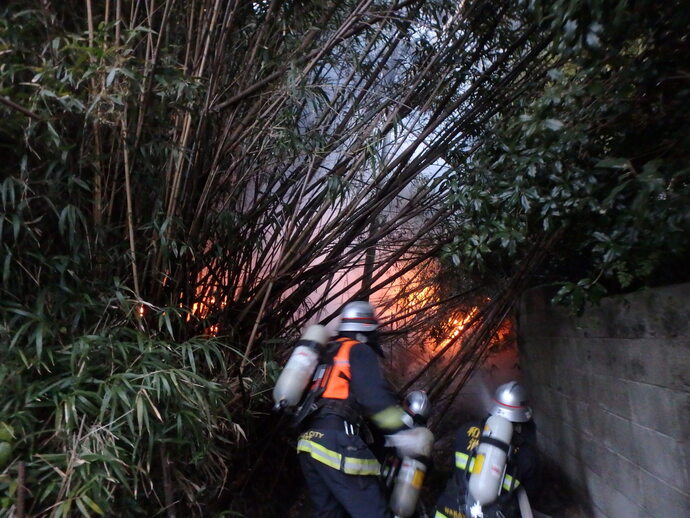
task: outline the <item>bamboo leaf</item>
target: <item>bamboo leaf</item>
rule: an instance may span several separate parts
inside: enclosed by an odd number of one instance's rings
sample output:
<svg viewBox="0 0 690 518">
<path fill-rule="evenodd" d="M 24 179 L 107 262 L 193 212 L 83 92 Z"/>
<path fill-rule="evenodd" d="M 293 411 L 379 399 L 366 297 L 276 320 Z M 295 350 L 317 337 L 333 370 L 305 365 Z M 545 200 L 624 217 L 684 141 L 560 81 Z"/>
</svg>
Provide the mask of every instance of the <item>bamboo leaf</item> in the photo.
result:
<svg viewBox="0 0 690 518">
<path fill-rule="evenodd" d="M 85 504 L 82 495 L 82 497 L 76 498 L 75 501 L 77 507 L 81 513 L 85 518 L 90 518 L 90 515 L 87 509 Z"/>
<path fill-rule="evenodd" d="M 82 495 L 81 498 L 93 511 L 100 515 L 104 515 L 105 514 L 101 507 L 95 502 L 87 495 Z"/>
<path fill-rule="evenodd" d="M 115 67 L 114 67 L 109 70 L 109 71 L 106 78 L 106 87 L 110 87 L 112 84 L 114 80 L 119 69 Z"/>
<path fill-rule="evenodd" d="M 562 129 L 564 125 L 563 122 L 560 121 L 556 119 L 546 119 L 544 122 L 545 127 L 553 131 L 558 131 Z"/>
<path fill-rule="evenodd" d="M 144 403 L 142 397 L 138 394 L 135 400 L 136 414 L 137 418 L 137 422 L 139 429 L 139 434 L 143 433 L 144 424 L 145 416 L 145 412 Z"/>
</svg>

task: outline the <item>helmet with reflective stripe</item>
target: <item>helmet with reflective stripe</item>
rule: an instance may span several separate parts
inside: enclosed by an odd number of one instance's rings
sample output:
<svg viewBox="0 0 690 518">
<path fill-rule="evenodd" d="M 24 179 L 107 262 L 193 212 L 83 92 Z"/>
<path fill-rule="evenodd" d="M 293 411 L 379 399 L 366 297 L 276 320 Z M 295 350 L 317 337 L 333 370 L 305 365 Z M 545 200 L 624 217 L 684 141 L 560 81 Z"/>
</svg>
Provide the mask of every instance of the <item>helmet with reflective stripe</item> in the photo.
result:
<svg viewBox="0 0 690 518">
<path fill-rule="evenodd" d="M 513 422 L 526 422 L 530 420 L 532 416 L 532 410 L 528 405 L 526 390 L 517 381 L 512 381 L 498 387 L 493 400 L 493 406 L 490 411 L 490 415 L 497 415 L 505 418 Z"/>
<path fill-rule="evenodd" d="M 354 301 L 345 305 L 341 314 L 341 321 L 338 327 L 339 332 L 345 331 L 366 332 L 375 331 L 378 327 L 378 322 L 375 316 L 373 307 L 367 301 Z"/>
</svg>

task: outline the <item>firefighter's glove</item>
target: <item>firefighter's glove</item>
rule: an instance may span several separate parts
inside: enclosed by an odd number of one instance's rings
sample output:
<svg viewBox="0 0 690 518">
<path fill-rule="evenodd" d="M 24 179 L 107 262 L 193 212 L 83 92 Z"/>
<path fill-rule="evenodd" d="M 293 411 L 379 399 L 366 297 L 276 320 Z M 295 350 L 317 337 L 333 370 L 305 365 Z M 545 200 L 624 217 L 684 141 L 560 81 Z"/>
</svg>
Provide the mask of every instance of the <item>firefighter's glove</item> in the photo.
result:
<svg viewBox="0 0 690 518">
<path fill-rule="evenodd" d="M 434 440 L 432 432 L 428 428 L 422 427 L 417 427 L 409 429 L 403 430 L 391 435 L 386 435 L 386 446 L 391 446 L 396 448 L 398 456 L 402 458 L 407 456 L 416 458 L 423 457 L 430 457 L 432 445 Z"/>
</svg>

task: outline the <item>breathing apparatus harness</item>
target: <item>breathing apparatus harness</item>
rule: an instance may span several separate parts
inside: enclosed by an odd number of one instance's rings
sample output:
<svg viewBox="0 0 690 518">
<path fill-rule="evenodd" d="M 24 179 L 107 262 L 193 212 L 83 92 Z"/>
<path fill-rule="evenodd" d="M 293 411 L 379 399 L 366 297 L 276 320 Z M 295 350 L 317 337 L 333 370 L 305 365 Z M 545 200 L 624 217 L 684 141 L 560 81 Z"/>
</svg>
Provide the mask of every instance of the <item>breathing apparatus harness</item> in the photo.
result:
<svg viewBox="0 0 690 518">
<path fill-rule="evenodd" d="M 359 342 L 351 338 L 344 337 L 327 343 L 320 355 L 319 363 L 315 369 L 311 384 L 297 408 L 291 420 L 291 426 L 296 428 L 302 425 L 306 420 L 313 420 L 330 414 L 341 418 L 344 422 L 345 431 L 350 435 L 358 434 L 362 419 L 362 414 L 356 403 L 350 396 L 350 366 L 349 361 L 350 349 Z"/>
<path fill-rule="evenodd" d="M 520 485 L 517 475 L 518 465 L 509 466 L 522 441 L 519 436 L 512 436 L 512 424 L 507 431 L 504 427 L 510 423 L 503 418 L 496 416 L 490 416 L 488 420 L 484 421 L 484 430 L 477 446 L 467 453 L 456 452 L 456 466 L 463 471 L 464 497 L 467 516 L 473 518 L 482 518 L 488 510 L 490 516 L 503 517 L 501 507 L 507 504 Z M 496 428 L 504 428 L 496 434 Z M 498 470 L 501 476 L 497 478 Z"/>
</svg>

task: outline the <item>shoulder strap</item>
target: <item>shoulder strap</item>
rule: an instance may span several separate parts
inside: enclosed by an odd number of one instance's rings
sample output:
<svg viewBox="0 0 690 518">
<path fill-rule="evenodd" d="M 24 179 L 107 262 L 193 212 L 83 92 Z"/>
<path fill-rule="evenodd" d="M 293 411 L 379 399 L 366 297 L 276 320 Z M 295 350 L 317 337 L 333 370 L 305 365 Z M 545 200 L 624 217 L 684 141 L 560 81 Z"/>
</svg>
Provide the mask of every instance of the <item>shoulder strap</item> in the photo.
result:
<svg viewBox="0 0 690 518">
<path fill-rule="evenodd" d="M 322 397 L 327 399 L 346 400 L 349 398 L 351 374 L 350 365 L 350 354 L 351 348 L 359 342 L 350 338 L 341 338 L 336 341 L 340 344 L 331 362 L 331 368 L 328 377 L 323 384 L 324 390 Z"/>
<path fill-rule="evenodd" d="M 319 363 L 316 368 L 309 388 L 298 405 L 290 423 L 292 427 L 297 427 L 321 407 L 320 400 L 330 377 L 334 359 L 343 344 L 338 340 L 334 340 L 327 343 L 321 351 L 320 356 Z"/>
<path fill-rule="evenodd" d="M 351 400 L 349 391 L 350 377 L 350 366 L 349 361 L 351 348 L 360 342 L 350 338 L 341 338 L 328 343 L 321 357 L 321 361 L 315 372 L 311 387 L 297 411 L 293 420 L 293 426 L 297 426 L 316 412 L 338 415 L 349 422 L 355 424 L 360 421 L 361 414 Z"/>
</svg>

